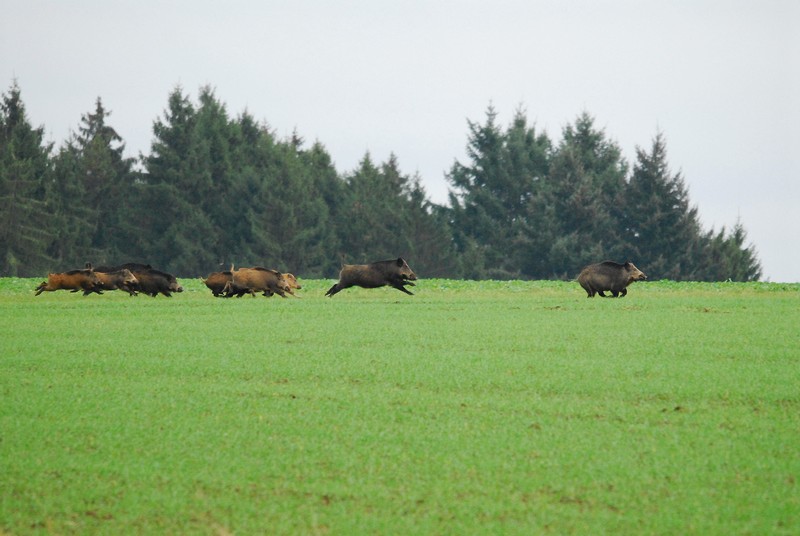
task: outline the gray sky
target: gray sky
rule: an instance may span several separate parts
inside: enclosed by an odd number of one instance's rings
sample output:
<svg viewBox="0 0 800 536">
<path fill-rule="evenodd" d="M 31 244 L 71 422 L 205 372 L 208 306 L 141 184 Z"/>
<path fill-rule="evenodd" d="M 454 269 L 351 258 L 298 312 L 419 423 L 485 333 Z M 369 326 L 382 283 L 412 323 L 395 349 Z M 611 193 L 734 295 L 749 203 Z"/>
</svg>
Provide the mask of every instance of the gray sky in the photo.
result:
<svg viewBox="0 0 800 536">
<path fill-rule="evenodd" d="M 800 31 L 800 3 L 795 0 L 653 1 L 644 0 L 338 1 L 114 1 L 3 0 L 0 33 L 0 91 L 7 92 L 16 77 L 33 126 L 45 126 L 49 140 L 61 145 L 100 96 L 131 156 L 149 152 L 153 121 L 164 113 L 169 93 L 179 84 L 195 103 L 199 87 L 210 84 L 232 117 L 246 110 L 285 137 L 295 130 L 309 142 L 318 140 L 327 148 L 340 172 L 353 170 L 368 150 L 377 162 L 395 152 L 404 173 L 419 174 L 431 199 L 444 204 L 449 188 L 444 176 L 456 159 L 464 162 L 469 120 L 482 122 L 491 103 L 499 113 L 499 121 L 506 126 L 521 105 L 531 122 L 557 142 L 563 127 L 587 110 L 633 163 L 636 145 L 648 148 L 659 129 L 665 135 L 672 172 L 681 171 L 706 228 L 730 227 L 740 218 L 758 251 L 766 280 L 800 282 Z"/>
</svg>

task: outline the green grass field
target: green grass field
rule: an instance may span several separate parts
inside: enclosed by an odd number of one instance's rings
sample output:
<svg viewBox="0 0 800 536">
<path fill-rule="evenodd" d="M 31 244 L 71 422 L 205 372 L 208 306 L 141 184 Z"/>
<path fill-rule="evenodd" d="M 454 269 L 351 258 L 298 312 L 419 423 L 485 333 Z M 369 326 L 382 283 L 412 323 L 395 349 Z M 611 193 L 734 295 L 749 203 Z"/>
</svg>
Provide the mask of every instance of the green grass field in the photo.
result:
<svg viewBox="0 0 800 536">
<path fill-rule="evenodd" d="M 331 299 L 322 297 L 332 280 L 305 281 L 299 298 L 214 299 L 198 280 L 180 280 L 187 291 L 170 299 L 112 293 L 86 297 L 61 291 L 33 297 L 38 280 L 5 278 L 0 287 L 0 534 L 593 534 L 799 534 L 800 523 L 800 285 L 660 282 L 634 284 L 625 299 L 588 299 L 576 283 L 420 280 L 412 297 L 390 289 L 347 289 Z"/>
</svg>

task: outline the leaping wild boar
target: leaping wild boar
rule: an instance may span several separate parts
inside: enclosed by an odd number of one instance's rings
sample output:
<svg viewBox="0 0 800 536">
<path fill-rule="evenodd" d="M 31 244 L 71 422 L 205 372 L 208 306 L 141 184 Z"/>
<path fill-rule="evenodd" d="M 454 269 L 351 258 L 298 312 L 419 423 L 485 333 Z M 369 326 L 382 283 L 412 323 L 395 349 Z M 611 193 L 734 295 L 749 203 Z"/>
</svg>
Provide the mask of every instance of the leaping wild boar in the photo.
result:
<svg viewBox="0 0 800 536">
<path fill-rule="evenodd" d="M 624 297 L 627 293 L 627 286 L 633 282 L 647 279 L 646 275 L 637 268 L 633 263 L 629 262 L 622 264 L 612 261 L 605 261 L 600 263 L 589 265 L 582 270 L 577 279 L 582 288 L 587 292 L 589 299 L 596 294 L 606 298 L 604 291 L 610 291 L 614 297 Z"/>
<path fill-rule="evenodd" d="M 414 295 L 404 287 L 407 285 L 416 286 L 412 281 L 418 278 L 403 258 L 398 258 L 394 260 L 385 260 L 362 265 L 345 265 L 341 268 L 339 281 L 326 292 L 325 296 L 331 297 L 342 290 L 354 286 L 371 289 L 386 286 L 390 286 L 407 294 Z"/>
<path fill-rule="evenodd" d="M 84 295 L 91 293 L 100 285 L 100 280 L 92 268 L 90 263 L 87 263 L 86 269 L 79 269 L 61 273 L 52 273 L 48 274 L 48 280 L 43 282 L 37 286 L 35 295 L 37 296 L 43 292 L 50 292 L 58 290 L 69 290 L 75 292 L 80 290 L 84 290 Z"/>
</svg>

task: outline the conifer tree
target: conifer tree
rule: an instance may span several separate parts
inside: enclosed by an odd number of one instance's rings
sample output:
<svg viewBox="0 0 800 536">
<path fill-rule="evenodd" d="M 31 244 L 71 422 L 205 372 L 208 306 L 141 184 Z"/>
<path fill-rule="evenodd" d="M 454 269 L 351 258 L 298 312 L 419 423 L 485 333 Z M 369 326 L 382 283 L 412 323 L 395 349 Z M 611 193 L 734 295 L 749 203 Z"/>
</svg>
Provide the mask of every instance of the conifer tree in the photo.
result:
<svg viewBox="0 0 800 536">
<path fill-rule="evenodd" d="M 550 143 L 546 136 L 536 134 L 535 129 L 528 126 L 522 110 L 517 111 L 510 127 L 504 133 L 497 123 L 495 110 L 490 106 L 486 114 L 486 121 L 482 126 L 469 121 L 470 132 L 467 149 L 469 162 L 465 164 L 456 162 L 447 177 L 453 188 L 450 195 L 454 240 L 465 261 L 466 277 L 494 277 L 503 278 L 518 277 L 525 258 L 533 253 L 528 251 L 520 255 L 519 242 L 525 243 L 524 236 L 530 233 L 528 218 L 531 199 L 539 193 L 542 180 L 547 174 Z"/>
<path fill-rule="evenodd" d="M 341 245 L 340 260 L 344 263 L 360 263 L 406 255 L 411 245 L 402 230 L 402 197 L 405 193 L 407 179 L 400 173 L 395 155 L 391 155 L 388 162 L 379 167 L 373 163 L 372 156 L 368 152 L 361 161 L 359 167 L 347 177 L 344 194 L 345 208 L 340 214 L 342 218 L 337 222 L 340 232 L 340 241 Z"/>
<path fill-rule="evenodd" d="M 62 244 L 57 244 L 59 255 L 73 263 L 80 263 L 81 259 L 91 260 L 97 264 L 112 264 L 127 253 L 129 236 L 125 232 L 129 215 L 126 209 L 128 197 L 133 184 L 133 159 L 124 157 L 124 142 L 117 132 L 106 122 L 110 112 L 106 110 L 98 96 L 94 112 L 82 116 L 78 132 L 74 134 L 55 159 L 56 177 L 54 188 L 59 194 L 51 199 L 57 210 L 64 235 L 59 241 L 72 242 L 76 250 L 71 252 L 64 249 Z M 84 233 L 88 233 L 89 244 L 87 249 Z"/>
<path fill-rule="evenodd" d="M 428 200 L 426 192 L 420 183 L 420 177 L 415 177 L 411 184 L 406 212 L 406 222 L 403 227 L 402 231 L 410 240 L 410 249 L 407 260 L 411 263 L 415 271 L 420 277 L 431 278 L 455 278 L 460 277 L 462 269 L 452 236 L 449 220 L 449 212 L 443 207 L 435 204 Z"/>
<path fill-rule="evenodd" d="M 698 278 L 697 265 L 702 255 L 701 244 L 701 228 L 696 207 L 690 207 L 688 194 L 681 175 L 670 173 L 667 161 L 666 144 L 663 135 L 659 133 L 654 139 L 649 152 L 637 147 L 637 157 L 630 180 L 625 189 L 622 222 L 625 241 L 629 248 L 630 257 L 652 278 L 683 279 L 694 279 Z"/>
<path fill-rule="evenodd" d="M 204 204 L 211 194 L 213 170 L 210 154 L 211 141 L 206 131 L 198 128 L 198 112 L 179 87 L 170 94 L 163 120 L 157 119 L 153 126 L 154 139 L 150 153 L 143 161 L 145 171 L 138 197 L 143 246 L 142 250 L 153 265 L 184 275 L 201 275 L 208 272 L 208 266 L 215 266 L 220 262 L 215 251 L 220 239 L 219 234 L 204 210 Z M 207 89 L 203 100 L 208 115 L 213 115 L 213 97 Z"/>
<path fill-rule="evenodd" d="M 314 251 L 308 256 L 312 263 L 308 268 L 312 275 L 318 277 L 336 277 L 341 266 L 340 258 L 337 254 L 341 249 L 339 234 L 337 233 L 336 222 L 340 220 L 345 184 L 338 174 L 333 164 L 331 157 L 323 145 L 319 142 L 315 142 L 310 149 L 302 151 L 300 155 L 303 162 L 303 167 L 311 186 L 316 203 L 323 215 L 319 223 L 321 227 L 317 229 L 318 242 L 312 246 Z"/>
<path fill-rule="evenodd" d="M 553 154 L 548 180 L 553 213 L 556 221 L 548 258 L 550 277 L 569 278 L 575 276 L 582 266 L 593 262 L 624 257 L 620 229 L 620 204 L 628 167 L 622 158 L 618 145 L 606 137 L 605 132 L 594 127 L 594 119 L 587 113 L 582 113 L 573 124 L 564 128 L 562 140 Z"/>
<path fill-rule="evenodd" d="M 52 213 L 55 223 L 54 235 L 47 252 L 59 266 L 80 266 L 86 261 L 104 262 L 97 258 L 93 244 L 99 212 L 88 202 L 85 187 L 80 178 L 84 175 L 84 167 L 80 154 L 74 146 L 67 144 L 61 148 L 53 160 L 53 180 L 48 190 L 48 208 Z"/>
<path fill-rule="evenodd" d="M 701 276 L 696 279 L 708 281 L 735 281 L 742 282 L 759 280 L 761 276 L 761 266 L 756 254 L 755 247 L 746 243 L 747 239 L 746 231 L 739 220 L 729 234 L 724 226 L 717 233 L 713 229 L 704 235 L 703 263 L 698 271 Z"/>
<path fill-rule="evenodd" d="M 19 87 L 15 81 L 7 93 L 3 94 L 0 106 L 0 275 L 34 276 L 53 268 L 46 252 L 54 233 L 55 223 L 46 205 L 46 191 L 52 171 L 49 159 L 53 144 L 44 143 L 44 127 L 33 128 L 29 122 Z"/>
</svg>

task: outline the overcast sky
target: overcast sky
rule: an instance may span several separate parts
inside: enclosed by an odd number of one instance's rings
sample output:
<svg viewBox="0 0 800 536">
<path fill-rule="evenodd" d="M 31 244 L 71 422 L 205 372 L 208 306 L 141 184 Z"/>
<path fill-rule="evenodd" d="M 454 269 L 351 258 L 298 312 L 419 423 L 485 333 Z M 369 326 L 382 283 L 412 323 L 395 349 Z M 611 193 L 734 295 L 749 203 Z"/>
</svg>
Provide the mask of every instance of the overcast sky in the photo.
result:
<svg viewBox="0 0 800 536">
<path fill-rule="evenodd" d="M 740 218 L 757 249 L 766 280 L 800 282 L 800 31 L 800 4 L 797 0 L 721 1 L 573 0 L 463 1 L 421 0 L 305 1 L 83 1 L 4 0 L 0 28 L 0 91 L 6 93 L 16 78 L 32 125 L 45 127 L 48 140 L 61 145 L 100 96 L 131 156 L 150 152 L 153 121 L 162 116 L 170 92 L 179 84 L 195 103 L 199 87 L 210 84 L 233 118 L 245 109 L 285 137 L 295 130 L 309 142 L 321 141 L 342 173 L 354 169 L 367 151 L 380 163 L 395 152 L 404 174 L 419 174 L 432 201 L 445 203 L 448 189 L 445 175 L 456 159 L 464 162 L 469 120 L 482 122 L 491 103 L 498 112 L 500 124 L 507 126 L 517 108 L 525 108 L 529 121 L 557 142 L 565 125 L 587 110 L 632 163 L 637 145 L 648 148 L 658 130 L 665 134 L 671 171 L 680 171 L 706 228 L 730 227 Z"/>
</svg>

